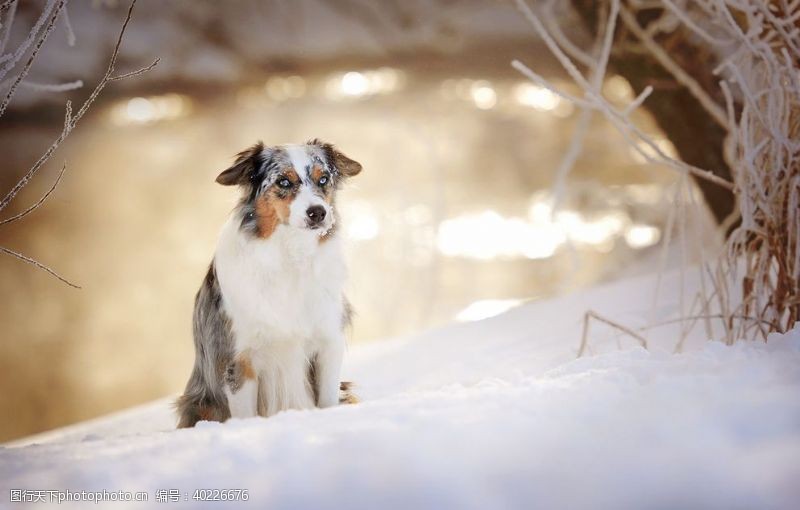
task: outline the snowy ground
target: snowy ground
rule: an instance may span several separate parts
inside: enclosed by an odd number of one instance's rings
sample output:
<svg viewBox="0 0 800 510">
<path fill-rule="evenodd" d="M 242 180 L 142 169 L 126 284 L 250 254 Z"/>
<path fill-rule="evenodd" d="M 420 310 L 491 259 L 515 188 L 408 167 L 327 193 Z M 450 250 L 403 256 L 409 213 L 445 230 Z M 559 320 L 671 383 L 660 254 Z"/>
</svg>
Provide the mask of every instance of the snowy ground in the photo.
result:
<svg viewBox="0 0 800 510">
<path fill-rule="evenodd" d="M 299 508 L 609 508 L 721 508 L 799 508 L 800 492 L 800 327 L 765 344 L 744 342 L 733 347 L 704 342 L 698 330 L 684 354 L 671 354 L 676 335 L 674 327 L 648 331 L 649 351 L 601 326 L 592 327 L 592 355 L 575 360 L 583 313 L 588 307 L 636 327 L 652 316 L 652 277 L 644 277 L 549 301 L 528 304 L 486 321 L 456 325 L 416 336 L 350 349 L 346 375 L 358 382 L 363 404 L 324 410 L 286 412 L 269 419 L 233 420 L 225 424 L 201 423 L 196 429 L 173 431 L 168 399 L 100 420 L 39 436 L 0 450 L 0 508 L 8 504 L 11 489 L 127 490 L 148 492 L 149 504 L 107 503 L 107 507 L 195 507 L 195 489 L 247 489 L 249 501 L 205 503 L 210 507 Z M 666 320 L 677 315 L 678 301 L 663 298 L 655 310 L 656 316 Z M 156 503 L 156 490 L 178 489 L 180 502 Z M 664 296 L 676 296 L 679 276 L 673 274 L 664 281 Z"/>
</svg>

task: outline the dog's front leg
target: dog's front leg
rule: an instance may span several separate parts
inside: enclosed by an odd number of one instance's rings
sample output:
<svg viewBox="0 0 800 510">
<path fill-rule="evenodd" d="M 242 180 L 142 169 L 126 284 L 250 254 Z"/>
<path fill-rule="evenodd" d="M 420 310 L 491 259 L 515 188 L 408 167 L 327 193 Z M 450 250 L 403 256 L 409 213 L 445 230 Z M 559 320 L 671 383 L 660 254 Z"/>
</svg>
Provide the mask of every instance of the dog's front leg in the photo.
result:
<svg viewBox="0 0 800 510">
<path fill-rule="evenodd" d="M 317 401 L 317 406 L 321 408 L 329 407 L 339 404 L 340 373 L 345 346 L 345 340 L 341 334 L 327 340 L 316 355 L 315 364 L 315 377 Z"/>
<path fill-rule="evenodd" d="M 227 366 L 224 379 L 225 393 L 227 397 L 231 417 L 238 418 L 252 417 L 257 415 L 258 385 L 258 379 L 253 369 L 250 357 L 245 353 L 241 353 Z"/>
</svg>

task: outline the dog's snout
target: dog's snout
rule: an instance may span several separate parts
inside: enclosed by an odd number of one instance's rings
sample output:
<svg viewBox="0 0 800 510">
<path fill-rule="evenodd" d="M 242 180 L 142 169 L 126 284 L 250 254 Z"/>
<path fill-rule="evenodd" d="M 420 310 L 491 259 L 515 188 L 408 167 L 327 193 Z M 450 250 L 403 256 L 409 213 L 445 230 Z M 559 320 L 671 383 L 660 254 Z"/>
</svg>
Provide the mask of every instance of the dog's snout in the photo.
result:
<svg viewBox="0 0 800 510">
<path fill-rule="evenodd" d="M 324 207 L 319 205 L 315 205 L 308 208 L 306 212 L 307 220 L 309 224 L 314 225 L 320 224 L 324 220 L 326 216 L 326 212 Z"/>
</svg>

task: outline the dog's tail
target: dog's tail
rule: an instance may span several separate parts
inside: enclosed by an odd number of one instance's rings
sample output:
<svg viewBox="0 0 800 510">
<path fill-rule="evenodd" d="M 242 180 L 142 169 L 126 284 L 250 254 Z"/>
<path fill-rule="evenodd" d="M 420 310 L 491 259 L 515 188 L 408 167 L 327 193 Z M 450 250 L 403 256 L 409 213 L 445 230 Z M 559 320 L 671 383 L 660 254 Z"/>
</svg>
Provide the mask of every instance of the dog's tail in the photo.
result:
<svg viewBox="0 0 800 510">
<path fill-rule="evenodd" d="M 339 401 L 340 405 L 343 404 L 355 404 L 360 402 L 360 399 L 353 393 L 352 388 L 354 387 L 354 383 L 348 381 L 344 381 L 340 383 L 340 392 Z"/>
<path fill-rule="evenodd" d="M 198 421 L 216 421 L 221 422 L 230 417 L 227 404 L 218 400 L 215 395 L 211 394 L 203 383 L 201 376 L 193 371 L 184 393 L 175 401 L 174 406 L 178 415 L 178 428 L 193 428 Z"/>
</svg>

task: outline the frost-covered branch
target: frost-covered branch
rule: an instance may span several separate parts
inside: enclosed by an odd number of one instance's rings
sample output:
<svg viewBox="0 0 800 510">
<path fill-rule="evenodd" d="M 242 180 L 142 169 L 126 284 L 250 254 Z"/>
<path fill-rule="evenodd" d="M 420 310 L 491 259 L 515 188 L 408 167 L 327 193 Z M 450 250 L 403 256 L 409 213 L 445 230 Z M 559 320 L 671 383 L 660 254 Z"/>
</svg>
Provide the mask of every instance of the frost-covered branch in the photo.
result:
<svg viewBox="0 0 800 510">
<path fill-rule="evenodd" d="M 66 163 L 65 163 L 54 182 L 45 194 L 36 202 L 23 211 L 13 216 L 3 220 L 0 220 L 0 226 L 16 221 L 26 216 L 41 206 L 54 191 L 60 182 L 66 170 Z"/>
<path fill-rule="evenodd" d="M 686 172 L 733 191 L 733 184 L 708 170 L 701 169 L 671 157 L 665 153 L 652 138 L 630 121 L 629 117 L 633 109 L 642 103 L 653 90 L 647 87 L 628 107 L 621 110 L 612 105 L 603 95 L 597 83 L 591 84 L 578 69 L 576 65 L 551 36 L 539 18 L 530 8 L 524 0 L 516 0 L 518 5 L 550 50 L 577 85 L 584 91 L 584 98 L 579 98 L 558 89 L 517 59 L 512 62 L 513 67 L 539 85 L 547 88 L 561 97 L 571 101 L 579 107 L 593 109 L 602 113 L 629 143 L 633 149 L 648 161 L 667 166 L 681 172 Z M 613 40 L 613 36 L 617 11 L 613 6 L 619 7 L 619 0 L 611 0 L 612 14 L 608 18 L 605 33 L 609 41 Z M 602 53 L 597 66 L 600 71 L 594 75 L 601 85 L 605 75 L 605 63 L 608 58 L 608 52 Z M 645 145 L 649 150 L 644 150 L 640 144 Z M 650 156 L 654 153 L 657 157 Z"/>
<path fill-rule="evenodd" d="M 645 159 L 703 179 L 735 192 L 741 224 L 729 235 L 724 256 L 706 263 L 702 284 L 708 279 L 712 288 L 702 291 L 689 310 L 683 310 L 683 319 L 721 317 L 727 342 L 791 328 L 800 318 L 800 25 L 800 1 L 763 3 L 757 0 L 665 0 L 644 2 L 640 0 L 605 0 L 608 14 L 592 51 L 573 47 L 542 9 L 537 13 L 523 0 L 516 0 L 518 7 L 583 94 L 571 94 L 559 89 L 517 60 L 511 65 L 538 85 L 547 88 L 585 111 L 599 111 Z M 617 13 L 625 29 L 679 85 L 684 87 L 727 134 L 723 154 L 732 174 L 732 182 L 710 171 L 667 156 L 630 118 L 630 114 L 643 103 L 653 89 L 644 87 L 638 97 L 625 107 L 617 107 L 604 98 L 596 80 L 604 78 L 609 42 L 631 44 L 625 33 L 614 35 Z M 675 40 L 675 32 L 683 30 L 703 44 L 703 54 L 718 61 L 705 61 L 689 53 L 682 60 L 717 76 L 717 90 L 704 79 L 702 87 L 692 70 L 679 64 L 662 42 Z M 579 129 L 557 175 L 561 181 L 579 155 L 582 134 Z M 594 73 L 590 81 L 578 68 L 576 61 Z M 685 223 L 687 203 L 676 205 Z M 643 9 L 649 10 L 646 18 L 636 16 Z M 640 19 L 651 20 L 645 26 Z"/>
<path fill-rule="evenodd" d="M 727 129 L 727 121 L 724 110 L 706 93 L 693 77 L 683 70 L 655 40 L 640 26 L 635 17 L 627 8 L 621 8 L 620 15 L 627 28 L 637 36 L 644 45 L 663 67 L 671 73 L 679 83 L 685 86 L 703 106 L 716 122 L 721 126 Z"/>
<path fill-rule="evenodd" d="M 120 30 L 105 73 L 88 97 L 74 115 L 71 101 L 67 101 L 66 106 L 64 123 L 61 133 L 4 197 L 0 202 L 0 211 L 2 211 L 15 199 L 17 195 L 33 178 L 74 129 L 101 93 L 108 83 L 141 74 L 151 69 L 158 64 L 159 59 L 155 59 L 152 64 L 134 71 L 117 75 L 114 74 L 118 55 L 137 0 L 132 0 Z M 44 42 L 66 0 L 61 0 L 52 11 L 45 33 L 37 40 L 36 48 L 29 59 L 25 69 L 20 74 L 15 82 L 15 86 L 19 84 L 32 63 L 38 50 Z M 63 167 L 61 172 L 53 185 L 42 198 L 19 214 L 0 221 L 0 225 L 10 223 L 20 219 L 40 207 L 56 188 L 64 172 Z M 0 251 L 40 268 L 64 282 L 72 286 L 77 287 L 46 266 L 28 257 L 0 246 Z M 11 93 L 0 110 L 1 116 L 10 99 Z M 37 32 L 40 28 L 38 24 L 31 30 Z M 7 65 L 14 66 L 12 62 Z"/>
<path fill-rule="evenodd" d="M 0 118 L 4 114 L 20 83 L 24 80 L 33 64 L 40 50 L 55 26 L 55 23 L 67 0 L 60 0 L 53 10 L 46 27 L 44 31 L 39 37 L 25 65 L 11 85 L 0 105 Z M 0 71 L 0 80 L 16 63 L 16 59 L 12 58 L 10 62 Z M 21 57 L 24 51 L 18 52 L 14 55 Z M 20 49 L 27 49 L 27 46 L 23 45 Z M 34 31 L 38 28 L 34 26 Z M 31 35 L 34 35 L 32 30 Z"/>
<path fill-rule="evenodd" d="M 17 6 L 18 5 L 16 0 L 12 0 L 5 3 L 0 8 L 0 22 L 2 22 L 3 35 L 0 39 L 0 63 L 3 62 L 2 55 L 10 36 L 16 12 Z M 4 19 L 2 17 L 6 10 L 9 12 Z"/>
</svg>

